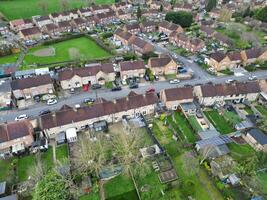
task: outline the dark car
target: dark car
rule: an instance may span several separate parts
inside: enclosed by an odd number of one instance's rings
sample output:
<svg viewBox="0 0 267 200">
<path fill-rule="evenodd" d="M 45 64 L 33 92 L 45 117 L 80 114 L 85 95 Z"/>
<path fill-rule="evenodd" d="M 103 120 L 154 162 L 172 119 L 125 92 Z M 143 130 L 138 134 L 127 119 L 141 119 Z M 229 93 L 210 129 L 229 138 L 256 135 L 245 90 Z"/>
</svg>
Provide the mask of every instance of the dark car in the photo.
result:
<svg viewBox="0 0 267 200">
<path fill-rule="evenodd" d="M 95 99 L 91 98 L 86 98 L 85 100 L 84 98 L 84 103 L 91 103 L 95 102 Z"/>
<path fill-rule="evenodd" d="M 40 111 L 39 117 L 40 116 L 45 115 L 51 113 L 51 111 L 49 110 L 44 110 Z"/>
<path fill-rule="evenodd" d="M 119 91 L 123 89 L 119 86 L 118 87 L 114 87 L 110 90 L 113 91 Z"/>
<path fill-rule="evenodd" d="M 136 83 L 130 83 L 129 86 L 130 89 L 133 89 L 138 88 L 138 84 Z"/>
<path fill-rule="evenodd" d="M 96 89 L 100 89 L 102 86 L 99 84 L 93 84 L 91 87 L 91 89 L 96 90 Z"/>
</svg>

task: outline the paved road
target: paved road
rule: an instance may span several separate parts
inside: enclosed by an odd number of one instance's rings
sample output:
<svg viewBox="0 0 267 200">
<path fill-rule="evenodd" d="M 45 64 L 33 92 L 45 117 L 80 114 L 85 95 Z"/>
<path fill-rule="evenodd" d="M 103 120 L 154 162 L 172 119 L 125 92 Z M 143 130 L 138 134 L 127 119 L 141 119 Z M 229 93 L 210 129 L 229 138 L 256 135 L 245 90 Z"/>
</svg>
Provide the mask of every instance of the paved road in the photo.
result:
<svg viewBox="0 0 267 200">
<path fill-rule="evenodd" d="M 23 110 L 7 111 L 9 112 L 2 111 L 0 114 L 0 122 L 13 121 L 15 117 L 21 114 L 26 114 L 31 117 L 35 117 L 39 115 L 40 111 L 48 109 L 52 110 L 56 110 L 60 108 L 65 104 L 73 106 L 76 104 L 81 104 L 84 99 L 90 97 L 95 98 L 96 94 L 93 90 L 88 92 L 84 92 L 75 94 L 67 98 L 60 99 L 58 104 L 49 106 L 44 103 L 39 103 L 30 108 Z M 185 85 L 192 85 L 203 84 L 208 82 L 219 83 L 224 83 L 228 79 L 234 79 L 238 81 L 247 81 L 251 73 L 247 73 L 243 76 L 238 76 L 240 77 L 233 76 L 213 77 L 197 78 L 182 81 L 178 84 L 168 84 L 170 83 L 165 81 L 163 82 L 155 82 L 151 84 L 149 83 L 143 83 L 139 85 L 139 88 L 132 90 L 138 93 L 145 93 L 146 90 L 152 87 L 158 92 L 163 89 L 165 89 L 177 87 L 181 87 Z M 125 97 L 131 90 L 126 87 L 120 91 L 114 92 L 110 92 L 112 91 L 106 89 L 102 89 L 98 90 L 97 95 L 99 97 L 106 98 L 104 99 L 110 100 L 118 98 Z M 267 79 L 267 71 L 259 71 L 252 74 L 255 75 L 260 79 Z"/>
</svg>

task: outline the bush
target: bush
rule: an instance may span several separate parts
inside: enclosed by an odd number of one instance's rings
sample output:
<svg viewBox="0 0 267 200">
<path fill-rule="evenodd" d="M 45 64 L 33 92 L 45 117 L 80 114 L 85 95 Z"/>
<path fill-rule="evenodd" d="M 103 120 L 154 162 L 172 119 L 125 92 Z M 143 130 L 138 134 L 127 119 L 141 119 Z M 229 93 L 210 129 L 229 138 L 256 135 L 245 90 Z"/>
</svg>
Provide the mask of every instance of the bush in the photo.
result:
<svg viewBox="0 0 267 200">
<path fill-rule="evenodd" d="M 193 22 L 193 17 L 192 13 L 187 12 L 183 11 L 178 11 L 180 12 L 168 12 L 165 17 L 165 20 L 181 25 L 183 28 L 190 27 Z"/>
</svg>

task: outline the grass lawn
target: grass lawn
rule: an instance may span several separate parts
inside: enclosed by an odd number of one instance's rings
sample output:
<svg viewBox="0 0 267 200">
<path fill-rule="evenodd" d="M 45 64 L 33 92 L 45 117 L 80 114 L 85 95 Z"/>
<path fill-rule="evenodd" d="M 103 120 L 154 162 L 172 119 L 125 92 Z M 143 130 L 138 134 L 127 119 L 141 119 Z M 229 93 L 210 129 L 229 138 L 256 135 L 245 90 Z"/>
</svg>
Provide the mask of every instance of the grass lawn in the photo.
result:
<svg viewBox="0 0 267 200">
<path fill-rule="evenodd" d="M 56 149 L 56 157 L 58 161 L 63 161 L 68 158 L 68 149 L 67 144 L 65 144 L 58 146 Z"/>
<path fill-rule="evenodd" d="M 41 64 L 49 64 L 51 63 L 67 61 L 80 59 L 83 60 L 97 59 L 109 57 L 111 54 L 103 49 L 92 40 L 85 37 L 80 37 L 82 38 L 77 38 L 53 44 L 54 45 L 44 46 L 44 45 L 36 47 L 31 48 L 25 57 L 22 65 L 22 69 L 27 69 L 32 67 L 28 65 Z M 18 54 L 13 54 L 15 55 L 0 58 L 0 64 L 4 64 L 7 62 L 12 62 L 16 61 Z M 55 51 L 55 54 L 51 53 L 45 56 L 42 56 L 44 51 L 48 51 L 50 50 Z"/>
<path fill-rule="evenodd" d="M 188 121 L 194 129 L 196 131 L 202 131 L 203 130 L 201 126 L 197 120 L 195 116 L 192 115 L 188 117 Z"/>
<path fill-rule="evenodd" d="M 13 55 L 3 56 L 5 57 L 0 57 L 0 64 L 2 64 L 15 63 L 17 61 L 19 54 L 11 54 Z"/>
<path fill-rule="evenodd" d="M 181 132 L 189 143 L 194 143 L 196 140 L 196 136 L 191 127 L 186 118 L 183 114 L 182 112 L 175 112 L 174 114 L 177 125 L 178 125 Z"/>
<path fill-rule="evenodd" d="M 107 89 L 112 89 L 113 87 L 113 81 L 109 81 L 111 82 L 107 82 L 106 81 L 105 86 Z"/>
<path fill-rule="evenodd" d="M 234 112 L 232 111 L 227 111 L 227 109 L 224 113 L 224 118 L 230 121 L 231 123 L 236 124 L 240 123 L 241 121 L 241 120 L 238 115 Z"/>
<path fill-rule="evenodd" d="M 10 159 L 6 159 L 8 160 L 0 160 L 0 182 L 5 181 L 6 181 L 10 174 L 11 176 L 12 172 L 11 170 L 12 170 L 11 164 L 12 160 Z"/>
<path fill-rule="evenodd" d="M 229 143 L 227 146 L 229 147 L 231 156 L 235 159 L 235 160 L 240 161 L 244 158 L 251 156 L 256 153 L 255 152 L 254 150 L 250 145 L 246 144 L 242 145 L 234 143 Z"/>
<path fill-rule="evenodd" d="M 248 106 L 247 105 L 244 109 L 247 113 L 249 115 L 254 114 L 253 110 Z"/>
<path fill-rule="evenodd" d="M 259 172 L 257 175 L 262 187 L 262 190 L 266 192 L 264 193 L 267 193 L 267 171 L 263 172 Z"/>
<path fill-rule="evenodd" d="M 217 110 L 210 110 L 208 111 L 204 111 L 204 113 L 208 119 L 218 131 L 222 134 L 226 134 L 230 133 L 234 131 L 234 128 L 226 121 L 224 117 L 219 114 Z"/>
<path fill-rule="evenodd" d="M 33 153 L 32 155 L 21 157 L 23 158 L 18 159 L 17 170 L 18 175 L 19 179 L 20 182 L 25 181 L 27 180 L 30 174 L 30 169 L 35 165 L 36 159 L 36 157 Z"/>
<path fill-rule="evenodd" d="M 117 176 L 106 183 L 104 184 L 105 196 L 107 200 L 137 200 L 138 198 L 135 190 L 134 185 L 130 177 L 130 176 L 125 175 L 121 174 L 122 175 Z"/>
<path fill-rule="evenodd" d="M 0 4 L 0 12 L 9 20 L 20 18 L 30 18 L 31 16 L 38 15 L 44 15 L 55 12 L 60 12 L 61 10 L 60 0 L 38 1 L 40 0 L 11 0 L 13 1 L 7 0 L 2 0 Z M 76 8 L 87 5 L 87 1 L 81 0 L 77 0 L 73 1 L 68 1 L 68 5 L 69 9 Z M 114 3 L 114 0 L 95 0 L 94 2 L 98 4 L 109 4 Z M 40 2 L 45 2 L 47 6 L 47 10 L 45 10 L 45 11 L 41 9 Z"/>
<path fill-rule="evenodd" d="M 261 105 L 256 105 L 255 107 L 262 115 L 267 116 L 267 108 L 266 110 L 265 106 Z"/>
</svg>

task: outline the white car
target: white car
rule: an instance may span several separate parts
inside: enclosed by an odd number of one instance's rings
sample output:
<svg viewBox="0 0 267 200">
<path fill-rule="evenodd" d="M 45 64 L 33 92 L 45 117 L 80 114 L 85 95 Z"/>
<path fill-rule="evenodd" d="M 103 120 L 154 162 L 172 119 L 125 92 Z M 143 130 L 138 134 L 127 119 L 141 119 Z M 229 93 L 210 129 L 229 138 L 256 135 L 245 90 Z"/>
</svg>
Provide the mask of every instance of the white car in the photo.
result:
<svg viewBox="0 0 267 200">
<path fill-rule="evenodd" d="M 226 84 L 230 84 L 234 82 L 234 80 L 233 79 L 229 79 L 225 81 Z"/>
<path fill-rule="evenodd" d="M 181 81 L 177 79 L 173 79 L 168 82 L 171 84 L 177 84 Z"/>
<path fill-rule="evenodd" d="M 57 100 L 55 99 L 50 99 L 48 100 L 47 101 L 47 105 L 53 105 L 57 103 Z"/>
<path fill-rule="evenodd" d="M 249 75 L 248 80 L 252 81 L 257 79 L 257 76 L 253 75 L 251 76 L 250 77 Z"/>
<path fill-rule="evenodd" d="M 75 107 L 77 109 L 81 107 L 80 104 L 76 104 Z"/>
<path fill-rule="evenodd" d="M 28 115 L 26 114 L 21 114 L 23 115 L 19 115 L 19 116 L 15 118 L 15 121 L 20 121 L 21 120 L 28 119 Z"/>
</svg>

